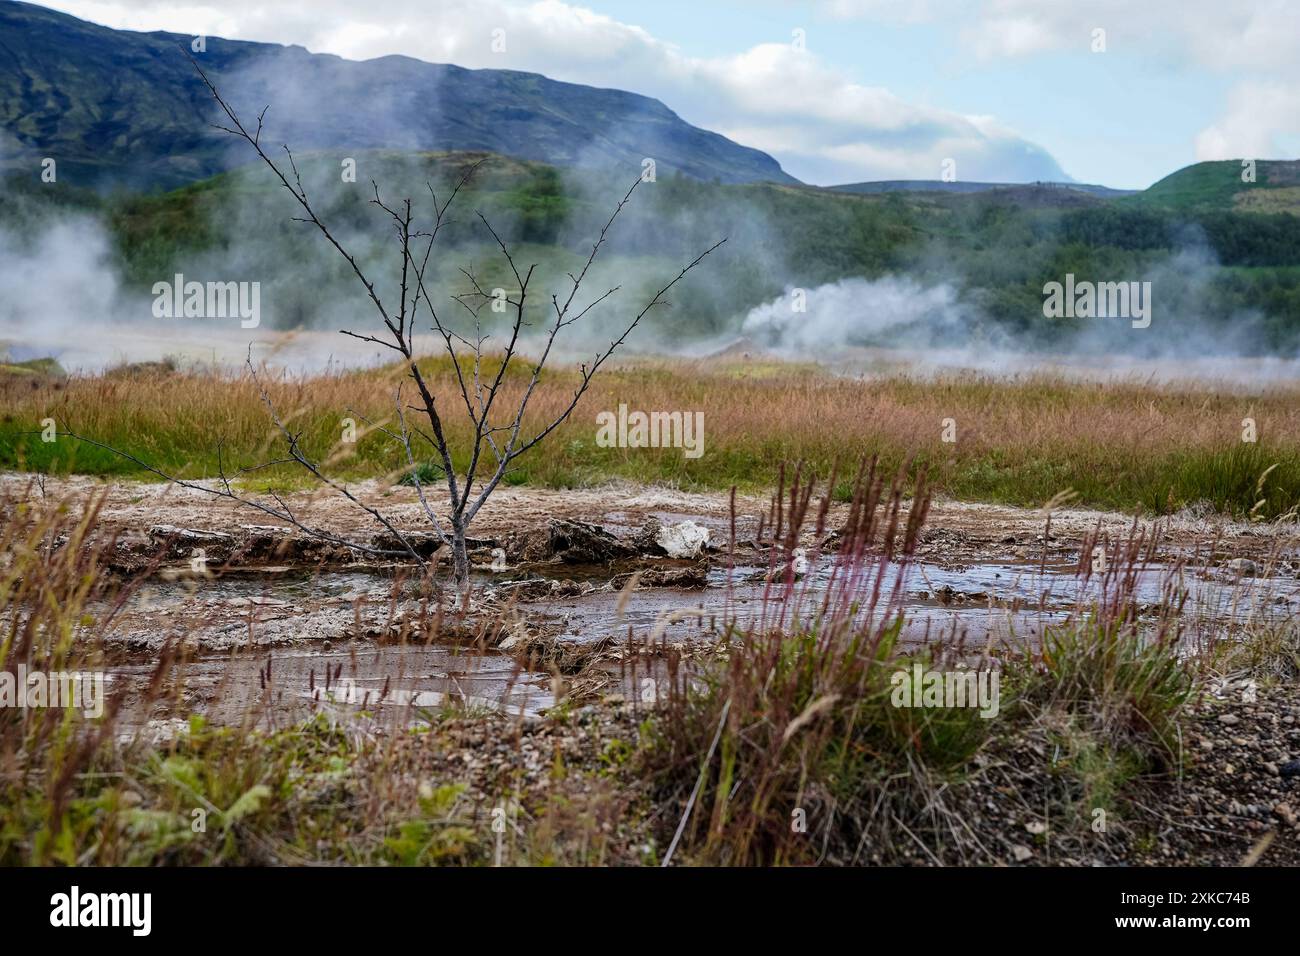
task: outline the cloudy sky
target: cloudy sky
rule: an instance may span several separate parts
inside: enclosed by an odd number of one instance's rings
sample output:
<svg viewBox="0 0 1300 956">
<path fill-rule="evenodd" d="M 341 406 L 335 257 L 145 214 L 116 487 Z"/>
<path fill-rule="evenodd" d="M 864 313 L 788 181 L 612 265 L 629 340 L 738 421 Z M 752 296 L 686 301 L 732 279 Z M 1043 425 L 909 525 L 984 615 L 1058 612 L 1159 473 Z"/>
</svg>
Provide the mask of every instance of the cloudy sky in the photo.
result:
<svg viewBox="0 0 1300 956">
<path fill-rule="evenodd" d="M 625 89 L 660 98 L 686 120 L 773 154 L 792 175 L 820 185 L 878 179 L 935 179 L 951 157 L 959 179 L 1005 181 L 1066 178 L 1138 189 L 1183 166 L 1202 159 L 1295 157 L 1300 151 L 1300 3 L 1287 0 L 837 0 L 798 3 L 785 0 L 372 0 L 320 0 L 292 5 L 245 0 L 48 0 L 43 4 L 111 27 L 188 33 L 295 44 L 357 60 L 394 53 L 465 66 L 530 70 L 563 80 Z"/>
</svg>

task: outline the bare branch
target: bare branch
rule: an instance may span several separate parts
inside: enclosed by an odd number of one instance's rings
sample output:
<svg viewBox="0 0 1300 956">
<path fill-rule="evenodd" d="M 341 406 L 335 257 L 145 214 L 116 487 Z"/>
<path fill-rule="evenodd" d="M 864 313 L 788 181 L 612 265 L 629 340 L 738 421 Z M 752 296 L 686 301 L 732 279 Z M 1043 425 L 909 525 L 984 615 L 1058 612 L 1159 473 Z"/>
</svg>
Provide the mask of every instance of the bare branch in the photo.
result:
<svg viewBox="0 0 1300 956">
<path fill-rule="evenodd" d="M 291 432 L 282 422 L 268 393 L 259 380 L 251 360 L 251 346 L 247 365 L 254 381 L 275 425 L 280 429 L 288 444 L 291 457 L 320 481 L 343 496 L 369 514 L 397 539 L 416 562 L 423 565 L 423 560 L 406 539 L 377 509 L 361 501 L 347 488 L 324 475 L 317 466 L 306 457 L 299 445 L 299 435 Z"/>
<path fill-rule="evenodd" d="M 282 507 L 278 510 L 254 499 L 242 497 L 224 488 L 213 488 L 169 474 L 124 451 L 61 427 L 60 433 L 83 443 L 106 450 L 134 464 L 144 470 L 177 486 L 233 501 L 289 523 L 300 531 L 315 538 L 363 553 L 378 556 L 409 556 L 409 551 L 375 548 L 345 539 L 322 528 L 312 527 L 297 519 L 277 495 L 270 493 Z M 416 556 L 421 564 L 425 563 Z"/>
<path fill-rule="evenodd" d="M 355 412 L 363 421 L 397 441 L 404 448 L 411 471 L 412 480 L 422 507 L 443 544 L 451 544 L 440 522 L 426 498 L 423 486 L 418 474 L 418 468 L 410 442 L 410 432 L 407 427 L 401 401 L 401 386 L 399 382 L 395 396 L 395 404 L 401 431 L 399 435 Z"/>
<path fill-rule="evenodd" d="M 255 135 L 249 134 L 230 105 L 224 100 L 194 57 L 187 52 L 187 56 L 220 107 L 235 127 L 226 131 L 238 136 L 248 142 L 281 183 L 295 198 L 307 215 L 307 220 L 313 224 L 349 264 L 366 289 L 370 298 L 382 316 L 386 325 L 392 328 L 387 311 L 375 290 L 373 283 L 367 278 L 354 258 L 338 241 L 313 210 L 308 200 L 290 150 L 285 146 L 297 184 L 297 189 L 292 185 L 276 163 L 267 155 L 260 145 L 261 121 L 266 109 L 259 115 L 258 127 Z"/>
<path fill-rule="evenodd" d="M 535 365 L 530 382 L 520 403 L 518 412 L 511 426 L 510 437 L 505 447 L 504 460 L 499 464 L 495 474 L 483 488 L 466 513 L 466 520 L 471 521 L 504 476 L 511 461 L 523 454 L 547 436 L 568 418 L 588 388 L 592 379 L 601 366 L 626 339 L 650 310 L 662 302 L 663 296 L 726 241 L 725 237 L 701 253 L 668 282 L 632 320 L 621 335 L 602 354 L 598 355 L 590 366 L 583 366 L 581 382 L 569 404 L 552 422 L 531 439 L 516 447 L 525 412 L 548 356 L 558 328 L 554 326 L 542 356 Z"/>
</svg>

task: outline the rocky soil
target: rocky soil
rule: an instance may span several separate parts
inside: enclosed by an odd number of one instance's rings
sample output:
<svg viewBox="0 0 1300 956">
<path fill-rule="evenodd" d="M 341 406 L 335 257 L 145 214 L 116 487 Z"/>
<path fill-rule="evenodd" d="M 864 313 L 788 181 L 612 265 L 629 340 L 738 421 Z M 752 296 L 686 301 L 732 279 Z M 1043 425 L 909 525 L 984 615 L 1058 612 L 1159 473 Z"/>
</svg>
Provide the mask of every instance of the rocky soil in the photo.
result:
<svg viewBox="0 0 1300 956">
<path fill-rule="evenodd" d="M 587 640 L 571 619 L 573 600 L 597 597 L 595 613 L 650 625 L 663 608 L 690 606 L 731 537 L 748 548 L 768 503 L 724 495 L 615 486 L 567 491 L 504 487 L 494 495 L 472 530 L 481 585 L 469 620 L 438 620 L 437 632 L 514 662 L 522 681 L 577 703 L 563 720 L 507 713 L 443 720 L 434 746 L 422 748 L 416 760 L 437 778 L 461 782 L 474 805 L 489 809 L 510 793 L 520 813 L 535 815 L 554 798 L 594 819 L 605 838 L 596 852 L 603 862 L 635 863 L 654 855 L 666 808 L 647 806 L 642 782 L 617 758 L 636 742 L 643 713 L 628 677 L 629 653 L 624 637 Z M 1286 669 L 1247 687 L 1248 674 L 1207 689 L 1185 722 L 1184 764 L 1164 775 L 1132 782 L 1118 811 L 1097 830 L 1086 795 L 1063 789 L 1050 718 L 1010 725 L 944 793 L 945 812 L 973 837 L 867 849 L 861 862 L 1055 865 L 1300 863 L 1300 686 Z M 391 578 L 401 563 L 361 559 L 347 549 L 317 541 L 214 497 L 161 484 L 49 478 L 39 485 L 26 475 L 0 475 L 0 501 L 71 500 L 101 492 L 104 533 L 114 536 L 109 562 L 123 576 L 146 570 L 155 591 L 122 613 L 119 631 L 128 661 L 148 663 L 162 646 L 199 634 L 195 647 L 206 654 L 309 646 L 325 654 L 431 639 L 427 623 L 438 602 L 395 598 Z M 1122 515 L 1066 509 L 1046 515 L 1032 510 L 939 501 L 932 506 L 918 556 L 935 567 L 960 569 L 989 562 L 1077 564 L 1095 535 L 1115 541 L 1154 526 Z M 1295 526 L 1232 522 L 1213 516 L 1185 514 L 1162 521 L 1164 557 L 1193 554 L 1211 574 L 1245 579 L 1265 572 L 1290 581 L 1300 572 Z M 385 543 L 366 515 L 337 496 L 302 493 L 286 497 L 303 520 L 355 541 Z M 433 555 L 438 549 L 413 490 L 362 481 L 353 488 Z M 687 557 L 673 556 L 662 546 L 660 531 L 684 522 L 709 531 L 709 542 Z M 273 581 L 305 573 L 315 582 L 310 600 L 244 586 L 240 580 Z M 662 590 L 665 597 L 641 613 L 624 591 Z M 195 553 L 223 570 L 218 587 L 192 568 Z M 431 665 L 449 681 L 474 679 L 440 658 Z M 947 606 L 968 598 L 949 589 L 926 597 Z M 642 675 L 662 665 L 634 650 Z M 672 633 L 677 653 L 689 653 L 691 642 Z M 499 548 L 511 573 L 494 571 Z M 828 524 L 843 521 L 844 506 L 835 506 Z M 229 693 L 215 682 L 206 700 Z"/>
</svg>

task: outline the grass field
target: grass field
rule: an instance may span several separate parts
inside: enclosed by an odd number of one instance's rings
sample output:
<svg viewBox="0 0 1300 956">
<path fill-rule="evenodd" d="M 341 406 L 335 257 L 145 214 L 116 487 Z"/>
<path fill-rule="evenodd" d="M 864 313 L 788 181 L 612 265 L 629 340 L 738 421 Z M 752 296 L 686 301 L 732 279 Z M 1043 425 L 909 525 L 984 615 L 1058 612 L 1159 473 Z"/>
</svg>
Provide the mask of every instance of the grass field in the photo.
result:
<svg viewBox="0 0 1300 956">
<path fill-rule="evenodd" d="M 637 362 L 600 374 L 568 423 L 519 461 L 508 482 L 562 488 L 594 485 L 615 478 L 689 488 L 760 490 L 773 485 L 780 462 L 808 461 L 820 474 L 877 453 L 891 467 L 911 456 L 928 468 L 937 492 L 961 499 L 1036 506 L 1069 489 L 1083 505 L 1166 514 L 1189 506 L 1268 518 L 1287 514 L 1300 500 L 1300 388 L 1276 388 L 1249 395 L 1218 393 L 1187 386 L 1082 383 L 1044 377 L 1004 380 L 970 375 L 924 380 L 901 377 L 858 381 L 793 363 Z M 0 378 L 0 467 L 147 478 L 142 469 L 113 454 L 63 435 L 43 442 L 42 421 L 114 447 L 175 475 L 214 478 L 222 460 L 228 473 L 274 457 L 284 449 L 251 378 L 153 369 L 61 378 L 26 375 Z M 364 419 L 393 424 L 398 367 L 298 379 L 262 378 L 277 409 L 316 461 L 330 460 L 330 473 L 349 478 L 402 473 L 406 455 L 393 439 L 367 428 Z M 703 412 L 705 449 L 699 458 L 687 458 L 681 449 L 598 447 L 596 415 L 622 403 L 632 411 Z M 448 359 L 424 363 L 437 389 L 459 469 L 468 463 L 468 426 Z M 558 371 L 543 376 L 526 424 L 538 428 L 568 402 L 577 381 L 574 372 Z M 290 465 L 256 472 L 257 482 L 294 485 L 304 477 Z M 527 370 L 511 369 L 506 399 L 518 398 Z M 355 444 L 340 444 L 348 417 L 358 424 Z M 1242 440 L 1247 418 L 1254 420 L 1256 442 Z"/>
</svg>

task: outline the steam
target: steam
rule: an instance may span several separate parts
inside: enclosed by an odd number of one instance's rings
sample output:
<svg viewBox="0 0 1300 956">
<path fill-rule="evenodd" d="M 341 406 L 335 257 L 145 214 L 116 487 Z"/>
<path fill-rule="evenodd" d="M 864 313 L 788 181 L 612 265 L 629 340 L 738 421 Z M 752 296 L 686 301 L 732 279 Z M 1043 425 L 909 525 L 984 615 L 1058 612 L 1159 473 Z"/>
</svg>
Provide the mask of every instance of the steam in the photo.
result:
<svg viewBox="0 0 1300 956">
<path fill-rule="evenodd" d="M 172 360 L 182 365 L 233 368 L 246 361 L 251 345 L 254 357 L 297 372 L 317 372 L 336 367 L 358 367 L 390 359 L 373 346 L 326 331 L 279 331 L 272 329 L 243 329 L 237 319 L 154 319 L 152 296 L 123 282 L 111 237 L 99 218 L 81 213 L 39 217 L 26 208 L 14 210 L 13 225 L 0 226 L 0 359 L 15 361 L 53 357 L 68 371 L 96 372 L 121 363 Z M 242 258 L 247 271 L 251 270 L 246 251 L 230 258 L 202 256 L 200 266 L 216 277 L 240 271 L 232 262 Z M 436 343 L 416 337 L 420 345 L 432 351 Z"/>
<path fill-rule="evenodd" d="M 48 356 L 62 350 L 66 342 L 88 341 L 88 330 L 105 324 L 121 311 L 122 291 L 115 265 L 111 243 L 100 221 L 88 216 L 70 215 L 42 223 L 35 231 L 0 227 L 0 259 L 6 266 L 0 273 L 0 345 L 13 361 Z M 95 347 L 103 349 L 102 338 Z"/>
<path fill-rule="evenodd" d="M 1139 274 L 1081 276 L 1094 281 L 1151 281 L 1155 314 L 1150 329 L 1133 329 L 1125 318 L 1093 319 L 1051 326 L 1045 317 L 1015 327 L 942 246 L 909 251 L 911 267 L 886 275 L 836 277 L 825 262 L 796 262 L 773 203 L 742 189 L 716 188 L 706 204 L 674 198 L 675 170 L 661 160 L 654 181 L 641 183 L 585 281 L 573 312 L 617 285 L 621 291 L 563 334 L 552 357 L 588 359 L 621 334 L 633 317 L 685 264 L 724 235 L 729 241 L 643 320 L 628 341 L 628 351 L 697 356 L 743 341 L 744 349 L 868 370 L 886 367 L 920 374 L 961 368 L 1008 375 L 1040 367 L 1100 374 L 1116 370 L 1250 379 L 1295 376 L 1294 357 L 1226 365 L 1222 359 L 1264 354 L 1269 348 L 1263 316 L 1215 314 L 1210 288 L 1220 267 L 1204 234 L 1188 229 L 1173 253 L 1145 259 Z M 166 358 L 230 367 L 252 355 L 301 373 L 390 361 L 394 353 L 337 333 L 340 328 L 369 334 L 378 326 L 376 311 L 349 267 L 310 225 L 291 221 L 302 212 L 285 189 L 248 189 L 273 180 L 245 143 L 229 138 L 231 156 L 244 164 L 215 195 L 222 205 L 205 207 L 201 190 L 192 215 L 204 217 L 207 242 L 123 274 L 106 224 L 93 215 L 23 209 L 0 225 L 0 342 L 14 359 L 54 356 L 67 368 L 91 371 L 116 363 Z M 368 147 L 410 145 L 412 117 L 430 129 L 444 119 L 437 96 L 416 103 L 399 90 L 363 107 L 368 133 L 354 148 L 321 148 L 331 130 L 355 121 L 356 89 L 339 72 L 317 62 L 304 74 L 305 54 L 289 50 L 215 79 L 246 121 L 254 122 L 261 105 L 272 104 L 262 142 L 294 145 L 304 185 L 316 210 L 361 265 L 390 311 L 400 296 L 401 277 L 390 219 L 374 205 L 373 177 L 390 206 L 409 196 L 428 226 L 428 183 L 447 199 L 448 169 L 432 170 L 428 154 Z M 537 261 L 523 350 L 549 325 L 552 293 L 565 300 L 569 279 L 641 167 L 609 169 L 598 140 L 572 143 L 574 167 L 532 174 L 509 159 L 495 160 L 480 174 L 542 177 L 508 187 L 543 206 L 547 187 L 564 200 L 570 215 L 544 236 L 520 204 L 488 189 L 458 199 L 453 224 L 439 240 L 426 281 L 442 321 L 471 340 L 486 334 L 488 348 L 502 347 L 509 316 L 487 310 L 470 317 L 451 296 L 470 287 L 459 269 L 468 268 L 487 287 L 517 291 L 516 281 L 474 213 L 482 207 L 523 268 Z M 198 282 L 259 283 L 262 320 L 257 329 L 241 329 L 236 319 L 156 319 L 147 290 L 177 273 Z M 434 353 L 441 349 L 424 315 L 417 344 Z M 358 163 L 355 183 L 341 176 L 341 163 L 350 157 Z M 1054 247 L 1049 239 L 1033 252 L 1047 261 Z M 616 125 L 607 135 L 622 142 L 632 135 Z"/>
<path fill-rule="evenodd" d="M 850 278 L 807 290 L 792 288 L 776 299 L 749 311 L 741 323 L 741 332 L 760 346 L 782 354 L 810 356 L 829 348 L 853 347 L 936 348 L 940 343 L 1003 336 L 987 328 L 975 310 L 961 301 L 955 287 L 946 283 L 926 287 L 908 276 L 889 276 L 875 280 Z"/>
<path fill-rule="evenodd" d="M 1046 372 L 1079 378 L 1100 379 L 1137 376 L 1163 381 L 1196 379 L 1231 384 L 1294 381 L 1300 369 L 1296 355 L 1269 355 L 1265 317 L 1251 310 L 1223 316 L 1211 309 L 1210 285 L 1221 266 L 1200 228 L 1185 228 L 1174 253 L 1134 275 L 1091 277 L 1101 281 L 1150 281 L 1155 314 L 1150 328 L 1134 328 L 1128 317 L 1106 317 L 1064 322 L 1052 330 L 1047 344 L 994 322 L 959 278 L 929 283 L 911 275 L 891 275 L 876 279 L 849 278 L 806 289 L 791 286 L 775 298 L 749 310 L 739 323 L 743 346 L 785 358 L 819 362 L 854 372 L 891 370 L 922 376 L 961 370 L 1000 375 Z"/>
</svg>

